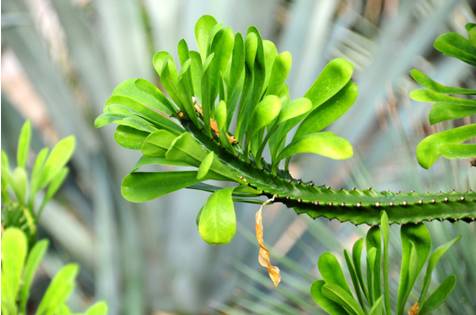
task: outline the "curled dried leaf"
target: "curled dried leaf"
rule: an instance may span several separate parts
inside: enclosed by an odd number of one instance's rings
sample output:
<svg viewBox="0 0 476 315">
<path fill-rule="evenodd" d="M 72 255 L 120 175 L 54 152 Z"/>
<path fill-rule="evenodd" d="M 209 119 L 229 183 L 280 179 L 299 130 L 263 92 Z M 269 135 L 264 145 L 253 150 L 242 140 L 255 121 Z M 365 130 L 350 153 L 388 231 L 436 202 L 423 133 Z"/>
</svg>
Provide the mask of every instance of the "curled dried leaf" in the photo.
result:
<svg viewBox="0 0 476 315">
<path fill-rule="evenodd" d="M 276 266 L 272 265 L 269 251 L 264 243 L 263 229 L 262 218 L 262 210 L 265 205 L 271 201 L 269 201 L 264 203 L 256 213 L 256 237 L 259 247 L 258 261 L 261 266 L 266 268 L 269 276 L 273 283 L 276 288 L 281 280 L 280 269 Z"/>
<path fill-rule="evenodd" d="M 418 315 L 420 310 L 420 308 L 418 302 L 416 302 L 416 303 L 412 305 L 408 312 L 408 315 Z"/>
</svg>

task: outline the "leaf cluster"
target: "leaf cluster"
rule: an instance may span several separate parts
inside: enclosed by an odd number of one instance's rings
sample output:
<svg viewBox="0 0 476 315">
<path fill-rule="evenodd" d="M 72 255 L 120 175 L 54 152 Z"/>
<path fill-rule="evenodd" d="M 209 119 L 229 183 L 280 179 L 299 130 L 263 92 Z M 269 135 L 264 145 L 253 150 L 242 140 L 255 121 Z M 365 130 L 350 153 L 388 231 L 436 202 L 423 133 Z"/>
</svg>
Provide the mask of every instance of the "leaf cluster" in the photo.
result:
<svg viewBox="0 0 476 315">
<path fill-rule="evenodd" d="M 28 120 L 22 127 L 18 142 L 17 152 L 16 167 L 11 169 L 9 160 L 7 155 L 2 149 L 1 164 L 1 184 L 2 206 L 2 228 L 17 227 L 21 229 L 27 234 L 30 242 L 36 234 L 36 223 L 48 201 L 52 198 L 61 186 L 70 171 L 66 165 L 72 156 L 75 146 L 75 140 L 74 136 L 69 136 L 60 140 L 52 149 L 44 148 L 38 153 L 30 171 L 27 164 L 30 154 L 31 124 Z M 40 196 L 40 204 L 37 203 Z"/>
<path fill-rule="evenodd" d="M 48 240 L 43 240 L 39 241 L 31 248 L 28 247 L 27 237 L 23 231 L 15 227 L 11 227 L 2 232 L 2 269 L 1 273 L 2 279 L 1 310 L 4 315 L 27 314 L 27 305 L 31 287 L 35 276 L 48 247 Z M 78 265 L 74 264 L 67 264 L 60 269 L 54 277 L 46 290 L 36 311 L 35 314 L 40 315 L 54 315 L 58 314 L 65 315 L 103 315 L 107 314 L 107 305 L 103 302 L 99 302 L 90 307 L 85 313 L 73 313 L 67 305 L 67 301 L 75 287 L 75 279 L 79 271 Z"/>
<path fill-rule="evenodd" d="M 311 294 L 315 302 L 323 308 L 328 314 L 353 314 L 358 315 L 395 314 L 402 315 L 406 310 L 409 298 L 414 290 L 418 279 L 421 279 L 421 290 L 418 298 L 412 305 L 407 314 L 427 314 L 435 309 L 443 303 L 454 288 L 456 280 L 455 275 L 450 275 L 445 279 L 429 294 L 432 274 L 441 258 L 459 238 L 458 237 L 438 247 L 430 254 L 432 245 L 430 233 L 423 223 L 402 225 L 400 230 L 402 247 L 402 253 L 400 273 L 396 303 L 392 309 L 389 279 L 389 226 L 387 214 L 383 212 L 380 226 L 374 226 L 370 228 L 365 238 L 360 239 L 354 243 L 351 253 L 344 249 L 345 260 L 351 279 L 351 284 L 347 282 L 340 264 L 335 256 L 328 251 L 319 257 L 318 266 L 322 279 L 314 282 L 311 287 Z M 362 254 L 365 246 L 366 258 L 362 265 Z M 420 275 L 426 263 L 426 270 L 422 279 Z M 350 290 L 353 286 L 355 294 Z"/>
<path fill-rule="evenodd" d="M 471 96 L 476 95 L 476 89 L 447 86 L 435 81 L 417 69 L 412 69 L 411 74 L 412 78 L 423 87 L 413 91 L 409 96 L 415 101 L 433 103 L 429 116 L 429 122 L 433 125 L 444 121 L 460 119 L 476 115 L 476 99 L 461 96 Z M 416 152 L 419 163 L 425 168 L 429 168 L 441 157 L 449 159 L 476 158 L 476 144 L 467 142 L 476 137 L 476 124 L 472 123 L 433 134 L 427 137 L 418 144 Z M 434 42 L 434 47 L 443 54 L 460 60 L 476 68 L 476 24 L 468 23 L 466 27 L 468 38 L 453 32 L 445 33 L 439 36 Z"/>
</svg>

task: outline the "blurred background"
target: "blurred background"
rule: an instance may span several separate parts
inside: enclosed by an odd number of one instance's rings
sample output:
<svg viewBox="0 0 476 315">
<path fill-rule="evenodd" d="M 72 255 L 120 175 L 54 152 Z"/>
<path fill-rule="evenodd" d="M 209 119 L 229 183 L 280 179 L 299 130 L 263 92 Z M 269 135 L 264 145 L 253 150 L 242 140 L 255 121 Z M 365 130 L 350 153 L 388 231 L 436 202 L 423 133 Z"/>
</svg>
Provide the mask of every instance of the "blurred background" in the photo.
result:
<svg viewBox="0 0 476 315">
<path fill-rule="evenodd" d="M 185 189 L 147 204 L 130 204 L 120 197 L 120 182 L 136 161 L 137 155 L 119 147 L 113 140 L 112 127 L 96 130 L 92 124 L 115 85 L 128 78 L 140 77 L 159 83 L 151 64 L 151 55 L 158 50 L 167 50 L 176 55 L 176 45 L 182 37 L 194 48 L 193 30 L 195 22 L 202 14 L 213 14 L 219 22 L 242 32 L 250 25 L 256 25 L 264 37 L 275 41 L 280 51 L 289 50 L 293 55 L 293 67 L 289 81 L 292 97 L 303 95 L 327 61 L 335 57 L 345 57 L 356 65 L 355 78 L 360 88 L 359 99 L 350 111 L 332 127 L 333 131 L 350 139 L 356 151 L 355 157 L 345 163 L 307 156 L 293 162 L 292 169 L 296 176 L 333 186 L 425 191 L 476 189 L 476 170 L 463 161 L 456 162 L 440 161 L 429 172 L 419 168 L 414 155 L 415 145 L 427 134 L 449 126 L 443 123 L 431 128 L 427 121 L 429 106 L 412 102 L 407 95 L 416 86 L 407 74 L 415 66 L 444 84 L 476 87 L 476 76 L 468 65 L 435 52 L 431 44 L 438 34 L 449 30 L 464 33 L 464 23 L 475 20 L 476 1 L 464 0 L 340 0 L 175 0 L 3 0 L 2 5 L 1 145 L 12 157 L 22 121 L 29 118 L 34 126 L 33 148 L 37 151 L 69 134 L 77 136 L 78 145 L 70 166 L 72 171 L 55 201 L 49 204 L 42 217 L 40 236 L 52 238 L 52 244 L 34 291 L 33 299 L 42 296 L 46 281 L 65 262 L 78 261 L 81 266 L 79 285 L 71 301 L 74 309 L 81 309 L 98 299 L 107 299 L 111 314 L 322 314 L 308 294 L 310 285 L 317 277 L 316 261 L 321 252 L 330 250 L 339 254 L 365 233 L 366 227 L 321 220 L 313 221 L 278 205 L 265 208 L 264 226 L 265 238 L 272 250 L 273 260 L 282 270 L 283 283 L 275 290 L 264 271 L 258 267 L 256 241 L 254 237 L 254 216 L 257 206 L 236 204 L 240 231 L 230 245 L 216 247 L 205 245 L 196 231 L 195 216 L 209 194 Z M 437 246 L 457 234 L 464 237 L 444 260 L 438 271 L 440 277 L 455 272 L 458 277 L 457 288 L 439 314 L 476 314 L 474 291 L 476 287 L 476 224 L 428 223 Z M 398 227 L 393 227 L 392 255 L 399 257 Z M 391 277 L 397 280 L 399 258 L 395 258 Z"/>
</svg>

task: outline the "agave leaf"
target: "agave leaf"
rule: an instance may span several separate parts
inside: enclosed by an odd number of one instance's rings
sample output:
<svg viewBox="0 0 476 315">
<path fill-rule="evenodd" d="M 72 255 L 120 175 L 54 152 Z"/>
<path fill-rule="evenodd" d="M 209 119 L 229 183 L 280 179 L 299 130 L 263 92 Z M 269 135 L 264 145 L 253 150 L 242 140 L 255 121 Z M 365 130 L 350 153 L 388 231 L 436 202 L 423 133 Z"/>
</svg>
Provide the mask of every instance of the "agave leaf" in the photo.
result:
<svg viewBox="0 0 476 315">
<path fill-rule="evenodd" d="M 421 141 L 416 148 L 416 153 L 418 161 L 422 167 L 429 168 L 436 162 L 439 157 L 443 156 L 447 158 L 470 158 L 476 156 L 475 146 L 471 144 L 461 144 L 464 142 L 476 136 L 476 124 L 471 124 L 469 125 L 463 126 L 430 135 Z"/>
<path fill-rule="evenodd" d="M 27 253 L 27 240 L 25 234 L 20 229 L 14 228 L 7 228 L 2 235 L 2 262 L 1 281 L 2 285 L 1 296 L 2 311 L 11 314 L 17 314 L 16 298 L 20 287 L 25 258 Z"/>
<path fill-rule="evenodd" d="M 61 306 L 66 303 L 69 297 L 74 289 L 76 277 L 79 271 L 79 267 L 75 264 L 67 264 L 59 270 L 52 280 L 45 293 L 41 301 L 36 314 L 40 315 L 55 314 Z"/>
<path fill-rule="evenodd" d="M 456 103 L 444 102 L 438 102 L 433 105 L 429 115 L 429 119 L 431 124 L 435 124 L 439 122 L 449 120 L 462 118 L 471 116 L 476 114 L 476 105 L 469 105 Z"/>
<path fill-rule="evenodd" d="M 430 284 L 433 271 L 442 257 L 461 237 L 458 236 L 452 240 L 440 246 L 434 250 L 429 259 L 420 295 L 419 302 L 421 305 L 425 301 L 426 297 Z"/>
<path fill-rule="evenodd" d="M 320 131 L 327 127 L 347 112 L 347 110 L 351 107 L 358 95 L 358 89 L 356 83 L 350 82 L 343 87 L 330 98 L 325 103 L 321 103 L 319 107 L 312 111 L 300 125 L 297 130 L 294 138 L 298 139 L 307 135 L 308 134 Z"/>
<path fill-rule="evenodd" d="M 456 87 L 447 86 L 433 80 L 422 72 L 416 69 L 412 69 L 410 73 L 411 77 L 418 83 L 422 86 L 426 88 L 440 93 L 447 94 L 475 95 L 476 95 L 476 89 L 471 89 Z"/>
<path fill-rule="evenodd" d="M 445 33 L 439 36 L 434 42 L 434 47 L 439 51 L 444 54 L 448 56 L 454 57 L 471 65 L 476 66 L 476 47 L 472 45 L 470 41 L 457 33 L 451 32 L 449 33 Z"/>
<path fill-rule="evenodd" d="M 212 16 L 208 15 L 203 15 L 205 16 L 200 17 L 198 21 L 196 22 L 195 27 L 195 31 L 194 31 L 196 42 L 203 60 L 207 59 L 209 43 L 211 38 L 212 30 L 217 24 L 217 21 Z"/>
<path fill-rule="evenodd" d="M 351 79 L 353 71 L 353 67 L 351 63 L 341 58 L 337 58 L 330 61 L 324 68 L 305 95 L 305 97 L 311 100 L 314 109 L 321 105 L 339 92 Z"/>
<path fill-rule="evenodd" d="M 29 154 L 31 135 L 31 125 L 30 121 L 26 121 L 22 126 L 18 141 L 17 154 L 17 166 L 22 168 L 26 168 L 26 166 Z"/>
<path fill-rule="evenodd" d="M 311 295 L 316 304 L 317 304 L 326 312 L 331 315 L 348 315 L 348 312 L 342 307 L 340 303 L 336 303 L 333 299 L 328 298 L 323 292 L 323 288 L 326 282 L 322 280 L 317 280 L 312 284 L 311 289 Z"/>
<path fill-rule="evenodd" d="M 403 225 L 401 229 L 402 251 L 402 262 L 400 272 L 400 279 L 398 289 L 397 314 L 403 314 L 404 308 L 409 295 L 418 276 L 430 252 L 431 246 L 431 237 L 428 230 L 424 224 L 409 224 L 407 225 Z"/>
<path fill-rule="evenodd" d="M 30 292 L 31 285 L 33 281 L 36 272 L 47 250 L 48 246 L 48 240 L 43 240 L 36 243 L 28 255 L 25 266 L 23 274 L 23 283 L 20 291 L 19 298 L 20 308 L 22 313 L 26 314 L 26 307 Z"/>
<path fill-rule="evenodd" d="M 232 198 L 233 188 L 224 188 L 226 189 L 219 190 L 213 193 L 208 199 L 205 205 L 200 211 L 198 219 L 198 230 L 201 237 L 207 243 L 215 245 L 229 243 L 233 238 L 236 232 L 236 217 Z"/>
<path fill-rule="evenodd" d="M 456 282 L 456 276 L 452 275 L 446 278 L 433 292 L 423 304 L 421 307 L 419 314 L 423 315 L 433 311 L 437 308 L 446 300 L 448 296 L 453 290 L 455 286 Z"/>
<path fill-rule="evenodd" d="M 130 202 L 143 202 L 152 200 L 164 195 L 201 182 L 197 178 L 197 171 L 178 171 L 176 172 L 141 172 L 131 173 L 124 178 L 122 183 L 121 190 L 123 197 Z"/>
<path fill-rule="evenodd" d="M 149 133 L 125 126 L 118 126 L 114 134 L 114 138 L 118 144 L 125 148 L 136 150 L 140 150 L 144 141 L 148 137 Z"/>
<path fill-rule="evenodd" d="M 330 158 L 338 160 L 347 159 L 353 156 L 353 152 L 352 145 L 345 139 L 336 135 L 331 132 L 326 131 L 324 132 L 320 132 L 308 134 L 296 140 L 294 140 L 286 147 L 282 150 L 278 157 L 277 161 L 291 157 L 297 154 L 310 153 L 321 155 Z"/>
<path fill-rule="evenodd" d="M 325 252 L 319 257 L 318 262 L 318 268 L 322 277 L 327 284 L 332 284 L 340 287 L 344 290 L 351 295 L 351 291 L 347 283 L 340 264 L 337 259 L 333 254 L 329 252 Z"/>
</svg>

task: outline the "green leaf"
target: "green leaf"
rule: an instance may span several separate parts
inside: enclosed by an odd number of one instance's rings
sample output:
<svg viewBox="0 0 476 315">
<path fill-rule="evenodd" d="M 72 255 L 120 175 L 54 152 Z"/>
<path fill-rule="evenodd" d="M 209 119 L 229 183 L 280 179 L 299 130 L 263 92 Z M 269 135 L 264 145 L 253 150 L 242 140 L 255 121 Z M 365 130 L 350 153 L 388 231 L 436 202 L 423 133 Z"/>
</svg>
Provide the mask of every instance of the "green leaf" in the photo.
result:
<svg viewBox="0 0 476 315">
<path fill-rule="evenodd" d="M 277 123 L 282 123 L 291 119 L 302 116 L 311 110 L 312 104 L 310 100 L 304 97 L 303 98 L 299 98 L 291 101 L 285 102 L 281 110 Z"/>
<path fill-rule="evenodd" d="M 1 197 L 3 202 L 5 203 L 9 200 L 8 187 L 9 178 L 11 175 L 10 173 L 10 169 L 8 157 L 5 152 L 2 149 L 1 154 Z"/>
<path fill-rule="evenodd" d="M 101 301 L 96 303 L 90 307 L 89 307 L 85 313 L 85 315 L 107 315 L 108 313 L 108 307 L 106 303 Z"/>
<path fill-rule="evenodd" d="M 163 94 L 158 87 L 146 80 L 137 78 L 135 79 L 129 79 L 121 83 L 113 90 L 112 95 L 129 98 L 135 102 L 140 104 L 153 110 L 157 110 L 167 115 L 170 115 L 176 112 L 176 108 Z"/>
<path fill-rule="evenodd" d="M 31 285 L 33 281 L 36 272 L 47 250 L 48 246 L 48 240 L 43 240 L 38 242 L 37 242 L 31 250 L 27 258 L 23 274 L 23 283 L 20 292 L 20 296 L 19 300 L 20 304 L 20 308 L 23 314 L 26 314 L 26 310 L 27 302 L 29 297 Z"/>
<path fill-rule="evenodd" d="M 356 272 L 357 278 L 361 288 L 364 293 L 368 300 L 369 298 L 369 294 L 366 286 L 363 280 L 362 270 L 361 263 L 362 252 L 363 250 L 364 240 L 361 238 L 354 243 L 352 250 L 352 259 L 354 267 Z"/>
<path fill-rule="evenodd" d="M 428 230 L 424 224 L 408 224 L 402 226 L 401 230 L 402 248 L 402 262 L 400 272 L 400 278 L 398 290 L 397 315 L 403 314 L 406 302 L 415 282 L 427 259 L 431 249 L 431 237 Z"/>
<path fill-rule="evenodd" d="M 451 32 L 440 35 L 434 42 L 434 47 L 439 51 L 448 56 L 454 57 L 459 59 L 471 65 L 476 66 L 476 47 L 472 45 L 470 41 L 457 33 Z"/>
<path fill-rule="evenodd" d="M 20 229 L 14 228 L 7 228 L 2 235 L 2 258 L 1 285 L 2 283 L 1 297 L 2 311 L 8 314 L 17 314 L 16 298 L 20 287 L 25 258 L 27 253 L 27 240 L 25 234 Z"/>
<path fill-rule="evenodd" d="M 45 162 L 41 175 L 40 183 L 39 187 L 41 189 L 47 185 L 55 177 L 59 175 L 63 168 L 68 162 L 71 158 L 75 148 L 76 141 L 74 136 L 69 136 L 62 139 L 54 146 Z"/>
<path fill-rule="evenodd" d="M 136 163 L 133 167 L 131 171 L 132 172 L 137 172 L 142 166 L 149 165 L 155 165 L 174 166 L 188 166 L 188 164 L 182 162 L 176 161 L 171 161 L 166 159 L 162 157 L 158 157 L 146 156 L 143 155 Z"/>
<path fill-rule="evenodd" d="M 142 144 L 141 151 L 145 156 L 154 157 L 152 156 L 161 157 L 165 157 L 166 152 L 171 146 L 174 141 L 178 136 L 166 130 L 159 130 L 150 134 L 144 139 Z"/>
<path fill-rule="evenodd" d="M 227 104 L 222 100 L 215 109 L 215 119 L 217 123 L 217 126 L 220 132 L 224 132 L 226 131 L 227 123 Z"/>
<path fill-rule="evenodd" d="M 468 36 L 469 40 L 474 47 L 476 47 L 476 24 L 474 23 L 467 23 L 465 26 L 466 29 L 468 33 Z"/>
<path fill-rule="evenodd" d="M 381 222 L 380 226 L 382 235 L 383 243 L 383 279 L 384 301 L 386 314 L 391 314 L 390 295 L 390 287 L 389 278 L 390 274 L 389 267 L 390 264 L 389 259 L 389 232 L 390 228 L 387 214 L 384 210 L 381 217 Z"/>
<path fill-rule="evenodd" d="M 52 280 L 45 293 L 41 301 L 36 314 L 39 315 L 52 315 L 56 314 L 58 310 L 61 305 L 66 303 L 69 297 L 73 291 L 75 286 L 75 280 L 80 268 L 75 264 L 67 264 L 59 270 Z"/>
<path fill-rule="evenodd" d="M 44 199 L 45 197 L 44 202 L 46 202 L 52 198 L 56 193 L 59 189 L 63 183 L 69 172 L 69 170 L 67 167 L 63 167 L 58 173 L 56 177 L 52 179 L 51 183 L 49 185 L 46 193 Z"/>
<path fill-rule="evenodd" d="M 193 166 L 199 166 L 201 162 L 205 157 L 208 153 L 206 149 L 201 145 L 197 141 L 191 133 L 187 132 L 179 136 L 174 139 L 165 155 L 166 159 L 171 160 L 177 161 L 181 161 Z"/>
<path fill-rule="evenodd" d="M 21 167 L 18 167 L 14 169 L 14 170 L 11 174 L 10 178 L 9 183 L 13 190 L 20 205 L 25 205 L 26 203 L 26 199 L 28 184 L 27 174 L 25 169 Z"/>
<path fill-rule="evenodd" d="M 316 280 L 312 285 L 310 291 L 311 291 L 311 295 L 316 304 L 317 304 L 326 312 L 331 315 L 349 315 L 346 311 L 340 304 L 335 302 L 331 299 L 324 295 L 323 290 L 323 286 L 325 285 L 325 281 L 321 280 Z"/>
<path fill-rule="evenodd" d="M 371 299 L 370 300 L 373 304 L 380 295 L 381 297 L 381 280 L 380 282 L 382 248 L 381 247 L 381 234 L 379 226 L 373 226 L 368 230 L 366 238 L 366 249 L 368 253 L 373 249 L 375 249 L 375 259 L 372 264 L 368 264 L 368 271 L 367 275 L 368 279 L 368 286 Z"/>
<path fill-rule="evenodd" d="M 456 87 L 447 86 L 433 80 L 422 72 L 416 69 L 412 69 L 410 73 L 411 77 L 418 83 L 422 86 L 426 88 L 440 93 L 447 94 L 453 94 L 472 95 L 476 95 L 476 89 L 471 89 Z"/>
<path fill-rule="evenodd" d="M 441 258 L 461 237 L 458 236 L 452 240 L 440 246 L 434 250 L 429 259 L 424 279 L 419 300 L 421 306 L 425 300 L 430 284 L 433 270 L 434 270 Z"/>
<path fill-rule="evenodd" d="M 358 303 L 353 297 L 351 293 L 346 291 L 345 289 L 338 285 L 333 283 L 327 283 L 323 286 L 322 291 L 324 295 L 343 306 L 349 314 L 362 315 L 366 315 L 362 309 Z"/>
<path fill-rule="evenodd" d="M 130 202 L 143 202 L 158 198 L 169 193 L 182 189 L 200 182 L 197 178 L 197 171 L 178 171 L 176 172 L 138 172 L 127 175 L 123 180 L 121 190 L 123 197 Z"/>
<path fill-rule="evenodd" d="M 249 133 L 251 137 L 263 128 L 267 126 L 273 122 L 279 114 L 281 109 L 281 101 L 278 96 L 269 95 L 264 97 L 262 101 L 256 105 L 252 118 L 252 122 L 249 126 L 250 130 Z"/>
<path fill-rule="evenodd" d="M 334 284 L 342 288 L 351 295 L 351 291 L 347 283 L 340 264 L 337 259 L 333 254 L 329 252 L 325 252 L 319 257 L 318 264 L 318 268 L 322 277 L 327 284 Z"/>
<path fill-rule="evenodd" d="M 382 315 L 384 314 L 383 309 L 384 311 L 383 304 L 383 296 L 380 296 L 375 302 L 372 306 L 368 314 L 371 315 Z M 392 313 L 386 313 L 390 315 Z"/>
<path fill-rule="evenodd" d="M 217 23 L 217 21 L 211 15 L 205 15 L 201 17 L 198 20 L 195 25 L 195 30 L 194 32 L 196 41 L 201 55 L 203 60 L 205 60 L 207 56 L 207 52 L 211 35 L 212 30 Z"/>
<path fill-rule="evenodd" d="M 226 189 L 219 190 L 213 193 L 208 199 L 206 203 L 200 212 L 198 220 L 198 230 L 201 237 L 207 243 L 216 245 L 229 243 L 233 238 L 236 232 L 236 217 L 232 198 L 233 188 L 224 188 Z"/>
<path fill-rule="evenodd" d="M 150 134 L 130 127 L 124 126 L 118 126 L 114 134 L 114 138 L 118 144 L 125 148 L 136 150 L 140 150 L 142 146 L 144 141 L 147 137 Z"/>
<path fill-rule="evenodd" d="M 337 58 L 330 61 L 324 68 L 305 95 L 305 97 L 311 100 L 314 109 L 321 105 L 339 92 L 345 86 L 346 86 L 351 79 L 353 71 L 353 65 L 347 60 L 341 58 Z"/>
<path fill-rule="evenodd" d="M 30 146 L 31 134 L 31 125 L 30 121 L 26 121 L 23 125 L 19 136 L 17 151 L 17 166 L 20 167 L 25 168 L 28 159 Z"/>
<path fill-rule="evenodd" d="M 441 93 L 428 89 L 418 89 L 411 91 L 410 96 L 413 100 L 421 102 L 440 102 L 460 104 L 461 105 L 476 106 L 476 100 L 472 99 L 465 99 L 448 95 Z"/>
<path fill-rule="evenodd" d="M 454 288 L 456 283 L 456 277 L 453 275 L 448 276 L 428 298 L 422 305 L 420 310 L 419 315 L 423 315 L 433 311 L 439 307 L 447 298 Z"/>
<path fill-rule="evenodd" d="M 374 247 L 369 248 L 371 249 L 367 249 L 367 284 L 369 296 L 369 303 L 372 304 L 375 302 L 375 296 L 374 292 L 375 292 L 374 284 L 375 274 L 374 270 L 376 265 L 377 251 L 378 250 Z"/>
<path fill-rule="evenodd" d="M 430 135 L 421 141 L 416 148 L 416 153 L 419 164 L 423 167 L 428 169 L 442 156 L 449 158 L 467 158 L 476 157 L 476 151 L 473 144 L 460 144 L 476 136 L 476 124 L 470 124 L 468 125 L 459 127 Z"/>
<path fill-rule="evenodd" d="M 339 160 L 351 158 L 353 154 L 352 145 L 345 139 L 336 135 L 331 132 L 326 131 L 324 132 L 312 133 L 295 140 L 282 150 L 277 160 L 279 161 L 286 158 L 291 157 L 297 154 L 307 153 L 318 154 L 333 159 Z"/>
<path fill-rule="evenodd" d="M 200 164 L 197 174 L 197 179 L 199 180 L 204 180 L 210 170 L 211 167 L 214 160 L 214 154 L 213 152 L 209 152 L 205 158 L 204 158 Z"/>
<path fill-rule="evenodd" d="M 344 255 L 347 266 L 348 269 L 351 276 L 352 283 L 355 291 L 357 295 L 358 300 L 363 309 L 365 304 L 362 295 L 360 285 L 359 285 L 357 273 L 354 266 L 348 251 L 344 249 Z"/>
<path fill-rule="evenodd" d="M 181 39 L 178 44 L 177 51 L 178 56 L 180 61 L 180 63 L 182 66 L 183 68 L 184 63 L 190 58 L 189 49 L 187 44 L 185 40 L 183 39 Z"/>
<path fill-rule="evenodd" d="M 442 121 L 457 119 L 471 116 L 476 114 L 476 106 L 473 106 L 464 104 L 445 102 L 438 102 L 433 105 L 429 115 L 429 119 L 431 124 L 435 124 Z"/>
<path fill-rule="evenodd" d="M 320 131 L 327 127 L 343 115 L 353 104 L 358 94 L 358 89 L 356 83 L 350 82 L 339 90 L 338 94 L 333 94 L 333 97 L 322 104 L 310 113 L 298 128 L 294 138 L 298 139 L 308 134 Z"/>
<path fill-rule="evenodd" d="M 201 100 L 202 99 L 201 88 L 203 73 L 203 67 L 200 55 L 198 52 L 194 51 L 189 51 L 191 63 L 190 64 L 191 77 L 194 95 L 195 96 L 199 99 Z"/>
<path fill-rule="evenodd" d="M 38 192 L 41 178 L 41 176 L 45 162 L 49 152 L 49 148 L 42 148 L 38 154 L 35 160 L 32 171 L 31 176 L 31 184 L 30 203 L 34 203 L 36 193 Z"/>
<path fill-rule="evenodd" d="M 279 54 L 274 61 L 269 80 L 268 85 L 267 94 L 276 95 L 280 96 L 280 94 L 291 69 L 292 63 L 292 54 L 286 51 Z"/>
</svg>

